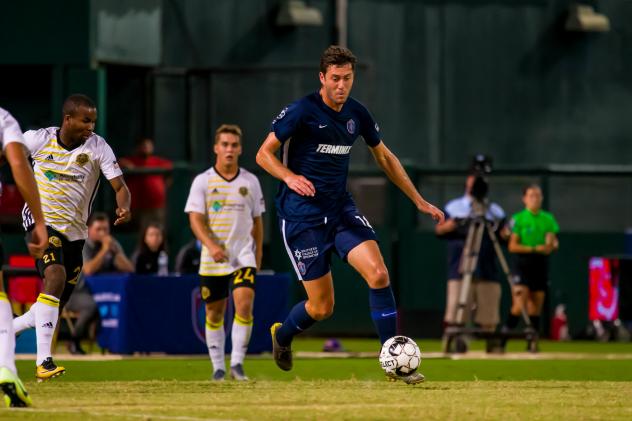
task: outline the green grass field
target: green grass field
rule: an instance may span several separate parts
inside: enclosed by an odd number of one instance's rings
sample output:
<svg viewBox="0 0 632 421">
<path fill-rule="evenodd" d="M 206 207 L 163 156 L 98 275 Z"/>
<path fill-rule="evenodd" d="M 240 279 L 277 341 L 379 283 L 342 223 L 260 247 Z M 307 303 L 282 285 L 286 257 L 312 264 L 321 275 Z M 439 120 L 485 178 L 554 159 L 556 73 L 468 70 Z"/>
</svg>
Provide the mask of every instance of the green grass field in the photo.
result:
<svg viewBox="0 0 632 421">
<path fill-rule="evenodd" d="M 18 368 L 35 404 L 33 408 L 0 410 L 0 418 L 9 419 L 81 420 L 94 419 L 198 420 L 205 419 L 355 419 L 376 420 L 429 419 L 605 419 L 632 419 L 632 344 L 564 343 L 543 342 L 540 350 L 552 359 L 467 359 L 429 358 L 423 360 L 421 370 L 427 377 L 426 383 L 415 386 L 385 382 L 376 358 L 356 358 L 296 359 L 294 371 L 288 373 L 278 370 L 271 359 L 264 357 L 248 358 L 245 368 L 253 381 L 244 384 L 231 381 L 217 383 L 209 381 L 211 372 L 209 360 L 201 356 L 192 358 L 131 358 L 112 361 L 65 360 L 61 354 L 56 360 L 67 368 L 66 376 L 41 384 L 35 383 L 32 377 L 34 366 L 33 361 L 18 361 Z M 347 350 L 353 352 L 373 351 L 374 341 L 348 339 L 342 341 Z M 305 339 L 295 345 L 296 351 L 319 351 L 323 340 Z M 437 341 L 418 341 L 423 352 L 431 353 L 441 349 Z M 508 349 L 523 352 L 525 344 L 517 342 Z M 472 349 L 483 348 L 481 343 L 473 343 Z M 568 359 L 563 359 L 572 353 L 580 357 Z"/>
</svg>

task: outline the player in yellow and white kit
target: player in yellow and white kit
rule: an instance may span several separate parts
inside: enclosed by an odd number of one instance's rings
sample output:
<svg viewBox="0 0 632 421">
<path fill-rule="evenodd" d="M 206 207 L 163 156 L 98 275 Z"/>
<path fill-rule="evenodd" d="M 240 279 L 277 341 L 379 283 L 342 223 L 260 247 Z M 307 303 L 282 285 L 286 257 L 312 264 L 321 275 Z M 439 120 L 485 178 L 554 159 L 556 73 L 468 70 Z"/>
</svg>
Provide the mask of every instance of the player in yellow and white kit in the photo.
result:
<svg viewBox="0 0 632 421">
<path fill-rule="evenodd" d="M 64 373 L 65 369 L 54 364 L 51 353 L 51 345 L 60 310 L 70 297 L 82 268 L 82 250 L 87 234 L 87 221 L 98 186 L 101 171 L 109 181 L 116 193 L 116 225 L 130 221 L 130 194 L 112 150 L 103 138 L 93 133 L 97 116 L 95 103 L 85 95 L 75 94 L 67 98 L 63 105 L 63 119 L 61 127 L 52 127 L 26 132 L 24 136 L 26 145 L 34 164 L 34 171 L 42 203 L 42 209 L 48 230 L 49 244 L 42 257 L 36 260 L 36 266 L 44 281 L 42 293 L 28 312 L 13 320 L 16 333 L 31 326 L 36 328 L 37 345 L 36 376 L 39 381 L 46 380 Z M 24 227 L 28 238 L 32 235 L 33 212 L 26 204 L 22 214 Z"/>
<path fill-rule="evenodd" d="M 48 239 L 38 191 L 31 167 L 26 157 L 23 134 L 16 120 L 5 110 L 0 107 L 0 158 L 5 156 L 11 167 L 12 173 L 18 188 L 25 201 L 33 210 L 34 223 L 33 234 L 28 245 L 29 252 L 35 258 L 41 257 L 48 243 Z M 2 272 L 0 268 L 0 387 L 5 395 L 4 398 L 6 406 L 19 407 L 31 406 L 31 399 L 17 375 L 17 370 L 15 364 L 15 337 L 12 324 L 12 313 L 11 306 L 4 290 Z"/>
<path fill-rule="evenodd" d="M 216 157 L 216 164 L 194 179 L 184 211 L 189 214 L 191 229 L 202 245 L 200 271 L 202 299 L 206 302 L 206 322 L 205 335 L 213 370 L 213 380 L 225 380 L 225 343 L 224 316 L 228 295 L 231 288 L 235 306 L 235 315 L 231 330 L 232 346 L 230 365 L 230 374 L 233 379 L 243 381 L 248 380 L 242 368 L 253 325 L 253 307 L 256 270 L 260 268 L 262 255 L 263 226 L 261 216 L 265 209 L 264 200 L 259 182 L 255 175 L 238 166 L 238 159 L 242 152 L 241 140 L 242 130 L 236 125 L 221 125 L 216 132 L 214 150 Z"/>
</svg>

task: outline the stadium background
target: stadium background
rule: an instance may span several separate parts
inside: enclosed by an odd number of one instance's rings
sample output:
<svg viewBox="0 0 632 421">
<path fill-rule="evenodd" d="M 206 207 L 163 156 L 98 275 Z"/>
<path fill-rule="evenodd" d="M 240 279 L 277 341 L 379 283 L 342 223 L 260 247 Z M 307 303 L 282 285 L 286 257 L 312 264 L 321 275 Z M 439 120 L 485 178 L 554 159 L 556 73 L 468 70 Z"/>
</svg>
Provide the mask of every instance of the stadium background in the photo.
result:
<svg viewBox="0 0 632 421">
<path fill-rule="evenodd" d="M 610 19 L 611 31 L 601 34 L 567 32 L 563 27 L 570 0 L 379 1 L 348 0 L 348 45 L 360 59 L 353 95 L 369 107 L 380 124 L 386 143 L 398 154 L 428 199 L 441 204 L 463 192 L 463 172 L 472 154 L 482 151 L 494 157 L 491 197 L 511 213 L 520 208 L 520 187 L 531 180 L 544 183 L 547 207 L 557 215 L 562 228 L 560 252 L 552 259 L 550 308 L 561 302 L 567 304 L 571 333 L 578 334 L 587 323 L 588 256 L 625 252 L 625 227 L 632 227 L 632 170 L 627 164 L 632 152 L 631 134 L 632 44 L 632 1 L 617 0 L 593 2 Z M 96 131 L 107 139 L 119 157 L 131 153 L 134 139 L 143 133 L 155 137 L 158 154 L 176 161 L 173 185 L 169 193 L 169 238 L 172 254 L 190 238 L 182 210 L 192 176 L 211 164 L 212 131 L 222 122 L 241 124 L 245 134 L 242 165 L 255 170 L 254 155 L 276 113 L 288 102 L 318 88 L 317 63 L 323 48 L 338 41 L 335 0 L 306 2 L 322 12 L 322 26 L 281 27 L 275 24 L 281 0 L 90 0 L 66 0 L 64 6 L 44 0 L 25 0 L 3 4 L 0 16 L 0 104 L 16 116 L 24 129 L 59 124 L 63 97 L 78 91 L 97 99 L 100 117 Z M 367 150 L 359 144 L 353 151 L 351 187 L 360 207 L 378 229 L 402 313 L 402 321 L 411 336 L 429 336 L 439 334 L 445 287 L 444 243 L 434 238 L 431 225 L 377 171 Z M 337 309 L 334 317 L 318 326 L 319 333 L 369 334 L 374 331 L 365 305 L 356 305 L 352 291 L 366 287 L 351 270 L 336 264 Z M 264 266 L 281 272 L 290 270 L 276 227 L 272 198 L 277 182 L 264 175 L 261 180 L 268 200 Z M 16 227 L 2 237 L 9 252 L 23 248 L 21 235 Z M 112 212 L 113 197 L 107 187 L 102 187 L 95 208 Z M 130 253 L 135 241 L 134 234 L 116 234 Z"/>
</svg>

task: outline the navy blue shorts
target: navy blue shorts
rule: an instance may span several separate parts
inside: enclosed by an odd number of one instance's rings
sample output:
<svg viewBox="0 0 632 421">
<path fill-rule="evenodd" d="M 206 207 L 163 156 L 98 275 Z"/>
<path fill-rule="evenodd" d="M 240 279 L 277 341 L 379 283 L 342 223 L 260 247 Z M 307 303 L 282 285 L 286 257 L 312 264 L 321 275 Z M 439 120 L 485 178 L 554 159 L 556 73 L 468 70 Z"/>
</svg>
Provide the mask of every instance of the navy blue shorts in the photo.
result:
<svg viewBox="0 0 632 421">
<path fill-rule="evenodd" d="M 297 222 L 279 219 L 284 244 L 299 280 L 312 280 L 320 277 L 330 272 L 331 260 L 331 253 L 334 252 L 345 261 L 349 252 L 358 245 L 368 240 L 373 240 L 377 241 L 377 237 L 368 220 L 354 208 L 332 218 L 325 218 L 321 220 L 308 222 Z"/>
</svg>

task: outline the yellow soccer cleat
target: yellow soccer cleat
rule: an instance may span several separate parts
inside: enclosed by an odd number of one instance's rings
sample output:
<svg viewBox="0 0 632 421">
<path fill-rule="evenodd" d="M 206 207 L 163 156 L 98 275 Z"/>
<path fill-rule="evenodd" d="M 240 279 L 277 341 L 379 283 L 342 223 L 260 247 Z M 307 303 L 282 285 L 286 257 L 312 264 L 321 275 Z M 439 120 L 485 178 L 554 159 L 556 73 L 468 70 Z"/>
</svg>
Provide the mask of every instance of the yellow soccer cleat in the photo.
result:
<svg viewBox="0 0 632 421">
<path fill-rule="evenodd" d="M 46 358 L 41 365 L 37 366 L 36 371 L 36 377 L 38 382 L 42 382 L 61 375 L 65 373 L 65 367 L 57 366 L 53 361 L 52 357 Z"/>
<path fill-rule="evenodd" d="M 4 394 L 4 400 L 7 407 L 26 407 L 32 405 L 32 400 L 18 376 L 4 366 L 0 370 L 0 387 Z"/>
</svg>

